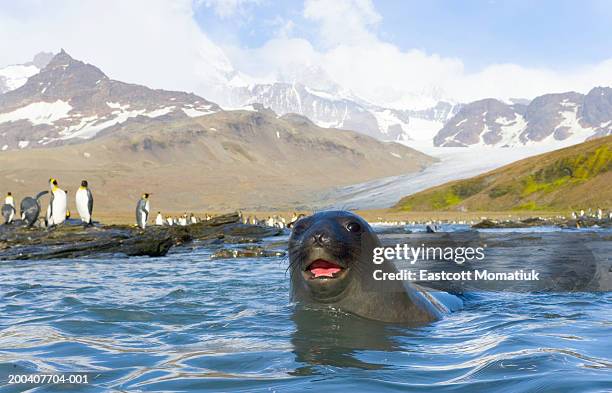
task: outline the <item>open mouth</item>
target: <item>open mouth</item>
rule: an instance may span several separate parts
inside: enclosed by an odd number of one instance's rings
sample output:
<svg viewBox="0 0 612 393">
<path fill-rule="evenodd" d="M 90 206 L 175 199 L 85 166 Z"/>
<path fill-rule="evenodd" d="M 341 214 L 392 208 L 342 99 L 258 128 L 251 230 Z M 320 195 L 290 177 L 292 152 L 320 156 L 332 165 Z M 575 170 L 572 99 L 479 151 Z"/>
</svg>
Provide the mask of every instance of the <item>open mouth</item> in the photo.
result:
<svg viewBox="0 0 612 393">
<path fill-rule="evenodd" d="M 345 270 L 342 266 L 330 261 L 321 259 L 314 260 L 307 268 L 306 273 L 309 279 L 323 279 L 336 278 L 340 276 Z"/>
</svg>

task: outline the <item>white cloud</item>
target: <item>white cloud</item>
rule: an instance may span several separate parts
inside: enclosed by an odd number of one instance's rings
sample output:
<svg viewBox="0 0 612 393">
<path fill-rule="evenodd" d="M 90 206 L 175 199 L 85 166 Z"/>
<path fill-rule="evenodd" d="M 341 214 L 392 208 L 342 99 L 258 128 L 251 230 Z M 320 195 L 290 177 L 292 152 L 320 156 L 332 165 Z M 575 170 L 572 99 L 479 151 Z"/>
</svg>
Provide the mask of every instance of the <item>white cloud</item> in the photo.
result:
<svg viewBox="0 0 612 393">
<path fill-rule="evenodd" d="M 59 0 L 52 3 L 38 0 L 24 0 L 19 2 L 6 2 L 0 9 L 0 66 L 28 61 L 38 51 L 57 51 L 63 47 L 74 57 L 96 65 L 112 78 L 159 88 L 194 91 L 212 100 L 218 98 L 216 87 L 224 85 L 226 76 L 236 69 L 257 79 L 271 81 L 280 76 L 285 80 L 305 80 L 311 84 L 321 75 L 322 85 L 334 86 L 333 82 L 363 98 L 379 104 L 405 107 L 427 106 L 439 98 L 449 98 L 463 102 L 489 97 L 532 97 L 545 93 L 573 90 L 584 92 L 597 85 L 610 85 L 612 81 L 612 59 L 563 72 L 544 68 L 535 69 L 514 64 L 493 64 L 476 72 L 466 72 L 461 59 L 428 53 L 421 50 L 403 50 L 379 37 L 376 31 L 383 20 L 369 0 L 305 1 L 302 17 L 317 27 L 314 38 L 296 35 L 305 32 L 296 20 L 270 17 L 271 26 L 278 34 L 258 48 L 243 48 L 236 45 L 219 47 L 206 36 L 194 20 L 191 0 L 166 1 L 162 0 L 101 1 Z M 212 7 L 220 17 L 229 18 L 248 9 L 248 4 L 261 0 L 204 0 L 198 4 Z"/>
<path fill-rule="evenodd" d="M 374 7 L 370 0 L 336 0 L 332 1 L 322 0 L 306 0 L 304 7 L 304 17 L 317 22 L 320 24 L 320 36 L 322 43 L 329 46 L 333 46 L 339 44 L 357 44 L 371 41 L 375 38 L 372 34 L 372 30 L 382 19 Z"/>
<path fill-rule="evenodd" d="M 283 34 L 254 49 L 231 47 L 225 48 L 235 67 L 254 76 L 271 79 L 279 75 L 301 75 L 296 69 L 317 67 L 344 88 L 367 100 L 383 105 L 402 107 L 424 107 L 432 104 L 438 99 L 449 99 L 461 102 L 467 102 L 487 97 L 505 99 L 513 97 L 528 98 L 552 92 L 575 91 L 586 92 L 595 85 L 612 85 L 612 59 L 593 65 L 589 65 L 563 72 L 542 68 L 529 68 L 514 64 L 493 64 L 475 72 L 467 72 L 461 59 L 432 54 L 416 49 L 405 51 L 390 43 L 381 40 L 377 34 L 377 27 L 381 22 L 381 17 L 369 0 L 306 0 L 303 12 L 305 18 L 316 23 L 318 27 L 315 46 L 304 38 Z"/>
<path fill-rule="evenodd" d="M 309 41 L 299 38 L 292 38 L 280 37 L 268 41 L 262 47 L 255 49 L 246 49 L 235 47 L 224 47 L 232 62 L 239 65 L 238 69 L 247 74 L 252 75 L 259 79 L 271 81 L 275 80 L 279 74 L 283 74 L 295 69 L 308 67 L 319 62 L 321 54 L 317 52 Z"/>
<path fill-rule="evenodd" d="M 267 25 L 274 30 L 274 36 L 279 37 L 286 38 L 291 36 L 295 28 L 295 22 L 292 20 L 283 18 L 277 15 L 277 16 L 267 22 Z"/>
</svg>

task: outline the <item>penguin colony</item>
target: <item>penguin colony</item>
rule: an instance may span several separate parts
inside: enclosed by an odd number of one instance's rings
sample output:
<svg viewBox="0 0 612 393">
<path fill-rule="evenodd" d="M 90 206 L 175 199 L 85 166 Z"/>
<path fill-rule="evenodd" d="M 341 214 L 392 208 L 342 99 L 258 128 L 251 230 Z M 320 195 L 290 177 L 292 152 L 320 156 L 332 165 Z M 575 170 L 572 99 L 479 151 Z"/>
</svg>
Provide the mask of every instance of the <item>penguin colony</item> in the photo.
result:
<svg viewBox="0 0 612 393">
<path fill-rule="evenodd" d="M 1 210 L 4 220 L 4 224 L 21 223 L 31 227 L 37 224 L 43 227 L 51 227 L 62 224 L 67 221 L 72 221 L 70 211 L 68 208 L 68 191 L 63 190 L 60 186 L 58 180 L 54 178 L 50 178 L 48 184 L 50 189 L 39 192 L 35 197 L 28 196 L 24 197 L 20 204 L 20 214 L 18 219 L 16 219 L 17 215 L 13 196 L 11 192 L 7 193 Z M 93 211 L 93 196 L 86 180 L 83 180 L 75 196 L 75 200 L 81 223 L 88 226 L 93 225 L 92 217 Z M 43 222 L 38 223 L 41 210 L 41 204 L 40 199 L 49 193 L 49 200 Z"/>
<path fill-rule="evenodd" d="M 265 226 L 280 229 L 291 228 L 293 224 L 301 218 L 305 216 L 304 214 L 298 214 L 295 212 L 293 212 L 291 217 L 288 221 L 283 217 L 277 215 L 269 216 L 264 219 L 259 219 L 255 216 L 242 217 L 242 221 L 244 224 Z"/>
<path fill-rule="evenodd" d="M 168 216 L 164 217 L 161 212 L 158 211 L 155 221 L 155 225 L 162 226 L 166 225 L 169 226 L 175 225 L 184 226 L 197 223 L 203 221 L 207 221 L 213 218 L 207 214 L 202 218 L 196 217 L 193 213 L 189 213 L 185 212 L 182 216 L 176 217 Z"/>
<path fill-rule="evenodd" d="M 20 213 L 18 217 L 14 198 L 11 192 L 7 192 L 1 212 L 5 224 L 23 224 L 27 226 L 53 227 L 67 222 L 71 224 L 82 224 L 89 227 L 94 225 L 93 217 L 94 197 L 87 180 L 82 180 L 80 185 L 75 194 L 75 204 L 80 220 L 74 220 L 68 207 L 68 191 L 61 188 L 58 179 L 50 178 L 48 184 L 49 189 L 40 192 L 35 196 L 27 196 L 22 199 L 20 206 Z M 155 221 L 155 225 L 187 225 L 194 224 L 203 220 L 209 220 L 213 217 L 207 214 L 203 219 L 197 217 L 192 213 L 186 213 L 179 217 L 172 217 L 168 216 L 164 219 L 160 211 L 158 212 Z M 144 193 L 137 202 L 135 214 L 136 224 L 140 228 L 145 229 L 149 220 L 150 212 L 150 193 Z M 49 200 L 45 216 L 39 221 L 41 209 L 41 198 L 49 193 Z"/>
<path fill-rule="evenodd" d="M 22 223 L 30 227 L 37 224 L 42 227 L 51 227 L 62 224 L 67 221 L 74 224 L 79 222 L 71 218 L 71 214 L 68 208 L 68 191 L 61 189 L 58 180 L 54 178 L 49 178 L 49 190 L 42 191 L 33 197 L 29 196 L 24 197 L 20 204 L 20 213 L 18 217 L 14 197 L 10 191 L 6 193 L 3 205 L 0 210 L 5 224 Z M 87 181 L 83 179 L 75 195 L 75 202 L 81 225 L 90 226 L 94 225 L 93 216 L 94 197 Z M 276 214 L 263 219 L 253 216 L 244 217 L 240 212 L 241 219 L 244 224 L 265 226 L 279 229 L 290 228 L 298 220 L 305 216 L 294 212 L 289 220 Z M 203 218 L 197 217 L 192 213 L 185 213 L 179 217 L 165 216 L 158 210 L 154 223 L 158 226 L 170 226 L 175 225 L 184 226 L 210 220 L 212 216 L 206 214 Z M 150 214 L 150 193 L 144 193 L 137 202 L 136 209 L 136 225 L 142 229 L 146 228 Z M 612 221 L 612 211 L 608 210 L 605 214 L 601 208 L 593 209 L 574 211 L 570 214 L 573 220 L 591 219 Z M 44 220 L 38 222 L 41 209 L 40 199 L 47 194 L 50 196 Z M 417 224 L 417 222 L 394 221 L 390 222 L 379 219 L 378 225 L 400 225 Z M 440 229 L 441 221 L 435 222 L 427 221 L 427 232 L 436 232 Z M 451 224 L 474 224 L 474 222 L 460 221 L 452 221 Z"/>
</svg>

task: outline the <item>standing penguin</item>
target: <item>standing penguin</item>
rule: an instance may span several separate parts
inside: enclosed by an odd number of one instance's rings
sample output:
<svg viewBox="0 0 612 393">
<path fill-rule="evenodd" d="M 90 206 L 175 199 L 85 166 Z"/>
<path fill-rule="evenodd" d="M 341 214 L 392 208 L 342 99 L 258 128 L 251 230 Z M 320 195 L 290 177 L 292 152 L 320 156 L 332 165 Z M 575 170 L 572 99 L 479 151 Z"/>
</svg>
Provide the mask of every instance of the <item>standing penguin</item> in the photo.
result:
<svg viewBox="0 0 612 393">
<path fill-rule="evenodd" d="M 137 204 L 136 211 L 136 218 L 137 224 L 140 228 L 145 229 L 147 222 L 150 210 L 149 197 L 150 194 L 146 193 L 145 192 L 139 200 Z"/>
<path fill-rule="evenodd" d="M 161 212 L 158 211 L 156 218 L 155 223 L 157 226 L 161 226 L 164 225 L 164 221 Z"/>
<path fill-rule="evenodd" d="M 66 220 L 67 210 L 67 201 L 66 192 L 58 187 L 58 183 L 56 179 L 52 178 L 49 181 L 51 192 L 51 196 L 49 204 L 47 211 L 47 226 L 52 226 L 62 224 Z"/>
<path fill-rule="evenodd" d="M 14 199 L 11 192 L 8 192 L 6 196 L 4 205 L 2 207 L 1 212 L 4 219 L 4 224 L 8 224 L 12 223 L 13 220 L 16 212 L 14 204 Z"/>
<path fill-rule="evenodd" d="M 69 209 L 67 207 L 65 218 L 66 216 L 66 221 L 70 220 L 71 218 L 71 213 Z M 65 190 L 64 189 L 66 197 L 66 201 L 68 201 L 68 192 L 69 191 Z"/>
<path fill-rule="evenodd" d="M 76 202 L 77 210 L 81 219 L 82 223 L 86 225 L 92 225 L 93 200 L 93 196 L 90 189 L 88 188 L 88 184 L 87 180 L 83 180 L 79 188 L 76 193 Z"/>
<path fill-rule="evenodd" d="M 14 207 L 14 199 L 11 192 L 7 192 L 7 194 L 5 198 L 5 204 L 8 204 Z"/>
</svg>

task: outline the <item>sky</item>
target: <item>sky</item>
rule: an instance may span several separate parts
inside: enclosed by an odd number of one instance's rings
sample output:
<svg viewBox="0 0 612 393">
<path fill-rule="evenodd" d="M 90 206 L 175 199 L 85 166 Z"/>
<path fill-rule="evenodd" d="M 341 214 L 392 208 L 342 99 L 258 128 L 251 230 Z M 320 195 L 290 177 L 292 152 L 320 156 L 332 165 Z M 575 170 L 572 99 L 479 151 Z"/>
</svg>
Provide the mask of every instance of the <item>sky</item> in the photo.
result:
<svg viewBox="0 0 612 393">
<path fill-rule="evenodd" d="M 589 63 L 599 62 L 612 56 L 612 4 L 608 1 L 577 1 L 523 0 L 501 1 L 384 0 L 372 2 L 374 12 L 378 14 L 378 21 L 370 28 L 381 40 L 392 43 L 402 50 L 418 49 L 431 54 L 460 58 L 470 72 L 490 64 L 499 63 L 514 63 L 531 67 L 549 67 L 562 70 Z M 322 49 L 317 35 L 319 25 L 303 15 L 304 2 L 295 0 L 261 1 L 202 1 L 196 9 L 195 17 L 202 29 L 209 32 L 218 42 L 228 41 L 252 48 L 260 47 L 275 36 L 280 21 L 292 21 L 295 35 L 305 37 L 314 44 L 317 49 Z"/>
<path fill-rule="evenodd" d="M 415 1 L 325 0 L 129 0 L 84 1 L 0 0 L 0 66 L 28 61 L 37 52 L 65 49 L 74 57 L 96 65 L 113 78 L 160 88 L 192 91 L 214 100 L 219 93 L 219 86 L 228 83 L 295 81 L 356 96 L 377 104 L 403 108 L 425 107 L 440 99 L 467 102 L 483 98 L 531 98 L 542 94 L 574 90 L 585 93 L 594 86 L 612 84 L 612 2 L 603 0 L 584 1 L 468 0 L 462 1 L 444 0 Z"/>
</svg>

